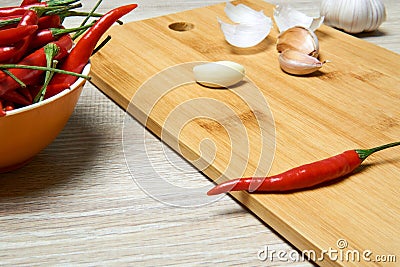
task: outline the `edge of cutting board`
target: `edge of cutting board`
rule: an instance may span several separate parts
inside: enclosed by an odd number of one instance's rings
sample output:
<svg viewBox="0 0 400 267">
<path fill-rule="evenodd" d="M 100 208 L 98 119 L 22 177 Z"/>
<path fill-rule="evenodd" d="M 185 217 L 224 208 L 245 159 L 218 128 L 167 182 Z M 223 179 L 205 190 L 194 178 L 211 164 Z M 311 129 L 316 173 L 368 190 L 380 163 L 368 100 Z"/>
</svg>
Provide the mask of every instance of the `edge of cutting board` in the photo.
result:
<svg viewBox="0 0 400 267">
<path fill-rule="evenodd" d="M 342 214 L 338 212 L 330 216 L 339 216 L 335 218 L 327 218 L 331 224 L 321 225 L 315 230 L 326 235 L 324 241 L 307 231 L 306 221 L 296 221 L 296 216 L 304 218 L 300 211 L 285 205 L 283 198 L 292 203 L 298 208 L 311 208 L 310 216 L 319 216 L 318 209 L 323 210 L 325 205 L 329 205 L 328 201 L 320 198 L 325 196 L 330 197 L 332 192 L 345 200 L 351 200 L 350 190 L 345 191 L 348 195 L 342 196 L 343 183 L 339 183 L 327 188 L 320 188 L 302 193 L 298 192 L 292 195 L 256 195 L 243 192 L 235 192 L 230 194 L 300 250 L 311 250 L 320 251 L 334 246 L 337 238 L 347 238 L 349 243 L 349 249 L 365 249 L 363 242 L 367 245 L 366 249 L 376 249 L 375 253 L 388 252 L 387 248 L 380 250 L 380 246 L 372 246 L 373 242 L 367 241 L 368 237 L 355 238 L 343 234 L 340 228 L 333 222 L 345 220 L 345 216 L 354 216 L 354 214 Z M 377 87 L 382 90 L 382 95 L 386 97 L 382 103 L 391 104 L 389 96 L 398 97 L 398 92 L 394 89 L 390 92 L 389 86 L 399 81 L 399 67 L 396 61 L 400 61 L 400 56 L 393 52 L 325 26 L 322 26 L 318 33 L 321 38 L 321 57 L 333 57 L 334 65 L 327 65 L 324 74 L 318 79 L 312 79 L 317 84 L 331 85 L 328 89 L 332 91 L 336 84 L 345 86 L 348 81 L 367 88 L 368 92 L 372 92 L 372 87 Z M 304 163 L 315 157 L 319 158 L 341 152 L 337 148 L 347 148 L 355 146 L 363 146 L 377 139 L 390 141 L 396 137 L 396 133 L 400 129 L 399 124 L 395 119 L 399 113 L 398 109 L 393 109 L 393 105 L 389 105 L 388 113 L 381 111 L 387 121 L 384 125 L 372 125 L 374 136 L 370 136 L 364 132 L 357 132 L 358 136 L 350 136 L 352 128 L 350 124 L 346 124 L 347 129 L 336 129 L 335 136 L 345 133 L 349 134 L 334 145 L 327 142 L 313 145 L 312 139 L 304 143 L 313 146 L 304 154 L 304 158 L 300 159 L 294 155 L 301 152 L 303 148 L 295 147 L 298 140 L 289 140 L 288 146 L 293 147 L 293 155 L 285 162 L 280 161 L 273 164 L 273 171 L 283 170 L 295 163 Z M 130 100 L 129 94 L 123 89 L 114 88 L 113 79 L 106 80 L 108 64 L 117 64 L 107 60 L 107 47 L 92 59 L 92 82 L 125 110 Z M 144 27 L 148 30 L 158 23 L 172 21 L 208 12 L 214 15 L 221 11 L 225 3 L 216 5 L 126 24 Z M 376 171 L 368 167 L 365 171 L 365 179 L 375 176 L 380 172 L 387 179 L 396 174 L 400 167 L 398 163 L 388 162 L 394 167 L 392 172 L 381 166 L 376 166 Z M 336 40 L 342 40 L 337 49 L 346 49 L 350 51 L 339 51 L 338 54 L 351 53 L 355 64 L 360 64 L 354 72 L 350 63 L 350 59 L 335 57 L 334 46 Z M 146 127 L 160 137 L 162 124 L 150 117 Z M 282 108 L 277 100 L 272 107 L 272 112 L 277 114 L 279 119 L 277 127 L 283 127 L 283 115 Z M 266 14 L 270 16 L 271 12 L 269 4 L 258 1 L 239 1 L 250 6 L 268 9 Z M 222 170 L 212 167 L 203 172 L 210 178 L 214 180 L 222 174 Z M 349 186 L 361 186 L 361 176 L 358 172 L 349 182 Z M 187 153 L 199 156 L 197 151 L 190 145 L 183 143 L 181 148 Z M 132 79 L 132 81 L 119 81 L 118 86 L 130 85 L 139 86 L 143 81 Z M 287 76 L 287 84 L 298 82 L 302 85 L 306 84 L 304 79 Z M 215 60 L 211 52 L 202 57 L 198 53 L 197 57 L 189 60 Z M 357 192 L 368 192 L 375 196 L 375 192 L 368 191 L 368 187 L 372 184 L 366 181 L 365 187 L 353 188 Z M 342 265 L 346 263 L 327 259 L 317 264 L 326 265 Z M 303 98 L 315 103 L 319 100 L 318 96 L 306 91 L 308 98 Z M 141 110 L 137 109 L 133 114 L 139 121 L 148 114 L 140 114 Z M 382 162 L 391 154 L 382 152 L 382 155 L 373 158 Z M 283 156 L 282 142 L 288 139 L 278 142 L 278 155 Z M 278 138 L 287 138 L 287 133 L 278 131 Z M 275 207 L 273 211 L 265 205 L 276 205 L 280 203 L 283 207 Z M 348 71 L 337 71 L 335 63 Z M 277 34 L 273 32 L 268 42 L 273 41 Z M 282 75 L 277 69 L 273 69 L 279 79 Z M 318 126 L 325 126 L 323 122 L 317 120 Z M 117 34 L 119 30 L 113 26 L 113 33 Z M 343 119 L 350 119 L 343 111 Z M 352 227 L 343 225 L 347 232 Z M 126 73 L 120 72 L 118 76 L 123 77 Z M 291 214 L 285 214 L 285 206 Z M 228 55 L 233 59 L 238 58 L 233 55 Z M 372 68 L 368 60 L 375 64 Z M 301 111 L 300 115 L 311 110 Z M 377 109 L 373 115 L 380 114 Z M 350 118 L 357 122 L 356 116 Z M 392 234 L 397 232 L 390 228 Z M 256 77 L 250 77 L 257 82 Z M 322 144 L 327 147 L 317 147 Z M 340 208 L 345 208 L 346 202 Z M 298 93 L 292 89 L 291 93 Z M 380 225 L 376 225 L 378 232 Z M 245 54 L 243 57 L 252 57 Z M 312 138 L 312 135 L 303 137 Z M 360 225 L 365 228 L 369 225 Z M 330 91 L 325 93 L 330 96 Z M 367 60 L 365 54 L 369 55 Z M 390 132 L 381 132 L 385 130 Z M 311 133 L 302 133 L 306 135 Z M 399 217 L 397 213 L 397 222 Z M 390 248 L 396 250 L 396 247 Z"/>
</svg>

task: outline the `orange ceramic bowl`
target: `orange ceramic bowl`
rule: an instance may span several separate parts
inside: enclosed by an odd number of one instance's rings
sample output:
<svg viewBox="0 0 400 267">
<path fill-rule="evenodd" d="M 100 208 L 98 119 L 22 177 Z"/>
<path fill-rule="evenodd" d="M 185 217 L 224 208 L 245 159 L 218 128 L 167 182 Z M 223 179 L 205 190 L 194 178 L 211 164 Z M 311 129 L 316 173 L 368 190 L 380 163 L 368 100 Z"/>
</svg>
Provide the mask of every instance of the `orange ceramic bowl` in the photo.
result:
<svg viewBox="0 0 400 267">
<path fill-rule="evenodd" d="M 27 163 L 37 154 L 52 142 L 62 130 L 66 124 L 74 110 L 79 98 L 86 80 L 79 78 L 70 88 L 60 93 L 41 102 L 32 105 L 7 112 L 6 116 L 0 118 L 0 172 L 5 172 L 17 169 Z M 88 63 L 81 74 L 88 75 L 90 71 L 90 63 Z"/>
</svg>

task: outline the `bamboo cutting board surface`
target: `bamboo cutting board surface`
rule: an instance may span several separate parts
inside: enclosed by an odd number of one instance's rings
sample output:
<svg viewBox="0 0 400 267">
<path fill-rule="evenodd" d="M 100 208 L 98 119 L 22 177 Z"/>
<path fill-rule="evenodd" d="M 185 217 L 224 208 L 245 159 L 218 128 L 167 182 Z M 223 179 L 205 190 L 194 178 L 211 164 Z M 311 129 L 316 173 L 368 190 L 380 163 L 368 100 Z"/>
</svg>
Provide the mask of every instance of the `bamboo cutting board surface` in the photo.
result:
<svg viewBox="0 0 400 267">
<path fill-rule="evenodd" d="M 92 58 L 92 82 L 125 110 L 135 95 L 128 112 L 212 179 L 220 182 L 240 176 L 248 176 L 260 173 L 275 174 L 299 165 L 334 155 L 353 148 L 367 148 L 399 140 L 400 56 L 394 53 L 323 25 L 316 33 L 320 42 L 321 60 L 331 60 L 315 75 L 304 77 L 289 76 L 280 70 L 275 46 L 277 31 L 275 25 L 268 37 L 256 47 L 245 49 L 235 48 L 226 43 L 218 25 L 217 16 L 228 22 L 224 12 L 225 3 L 212 6 L 113 27 L 108 33 L 113 36 L 111 42 Z M 370 157 L 360 171 L 351 176 L 325 187 L 287 194 L 252 194 L 237 192 L 232 195 L 299 249 L 320 251 L 332 248 L 340 251 L 372 251 L 373 255 L 396 255 L 400 250 L 398 242 L 400 217 L 398 195 L 400 168 L 400 148 L 393 148 Z M 196 61 L 232 60 L 246 66 L 247 81 L 232 90 L 215 90 L 204 88 L 195 83 L 184 84 L 168 92 L 163 91 L 168 84 L 192 79 L 190 69 L 186 68 L 164 79 L 158 79 L 145 94 L 141 86 L 158 73 L 183 63 L 190 67 Z M 273 5 L 260 1 L 240 1 L 243 3 L 272 17 Z M 356 261 L 333 260 L 326 256 L 324 260 L 316 263 L 323 265 L 357 265 Z M 169 26 L 175 22 L 191 24 L 195 27 L 184 31 L 173 30 Z M 266 108 L 259 96 L 245 85 L 253 84 L 260 90 L 270 109 Z M 206 145 L 199 149 L 199 144 L 206 138 L 212 138 L 215 147 Z M 246 135 L 238 141 L 234 131 L 242 131 L 244 126 Z M 343 238 L 349 246 L 341 250 L 336 243 Z M 272 161 L 272 166 L 259 163 L 260 158 Z M 267 134 L 267 139 L 276 141 L 263 143 L 260 134 Z M 221 106 L 221 102 L 229 108 L 229 114 Z M 366 264 L 380 264 L 377 262 L 362 262 Z M 204 98 L 207 102 L 196 102 Z M 155 94 L 162 94 L 160 100 Z"/>
</svg>

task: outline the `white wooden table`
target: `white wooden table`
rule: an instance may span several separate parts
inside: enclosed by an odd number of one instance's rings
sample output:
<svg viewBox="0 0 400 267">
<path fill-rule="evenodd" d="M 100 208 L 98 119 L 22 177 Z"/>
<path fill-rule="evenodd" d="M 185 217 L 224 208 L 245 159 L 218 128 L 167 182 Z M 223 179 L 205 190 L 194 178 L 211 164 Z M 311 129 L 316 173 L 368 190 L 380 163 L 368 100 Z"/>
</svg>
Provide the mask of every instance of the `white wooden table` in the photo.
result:
<svg viewBox="0 0 400 267">
<path fill-rule="evenodd" d="M 66 127 L 56 140 L 28 165 L 17 171 L 0 175 L 0 264 L 8 266 L 59 265 L 75 265 L 162 266 L 174 265 L 179 266 L 213 265 L 224 266 L 266 266 L 277 265 L 312 266 L 308 261 L 293 261 L 289 258 L 260 260 L 257 253 L 267 247 L 270 251 L 293 253 L 294 247 L 247 210 L 227 195 L 216 202 L 201 206 L 179 207 L 160 202 L 143 192 L 135 182 L 125 163 L 122 140 L 123 121 L 126 115 L 115 103 L 90 84 L 87 84 L 74 113 Z M 143 0 L 135 1 L 141 7 L 124 18 L 124 22 L 138 20 L 222 2 L 222 0 Z M 381 27 L 379 33 L 360 37 L 400 54 L 400 3 L 396 0 L 385 0 L 388 19 Z M 294 0 L 290 1 L 269 1 L 275 4 L 284 2 L 311 15 L 318 14 L 320 0 Z M 162 153 L 173 153 L 166 148 L 166 152 L 154 150 L 149 154 L 151 162 L 156 165 L 166 174 L 174 171 L 170 164 L 165 164 Z M 103 13 L 114 7 L 128 3 L 122 0 L 104 1 L 98 11 Z M 150 135 L 145 135 L 148 146 L 159 147 L 160 140 Z M 191 179 L 211 182 L 199 172 L 192 170 Z M 17 5 L 20 1 L 12 0 L 3 0 L 1 6 Z M 136 163 L 145 175 L 147 159 Z M 96 0 L 84 0 L 84 9 L 89 10 Z M 172 157 L 177 165 L 186 165 L 185 161 L 179 157 Z M 79 19 L 68 19 L 66 25 L 77 25 Z M 139 133 L 136 137 L 138 142 L 143 141 L 143 135 Z M 181 196 L 170 196 L 172 204 Z M 141 125 L 137 124 L 138 133 L 144 132 Z"/>
</svg>

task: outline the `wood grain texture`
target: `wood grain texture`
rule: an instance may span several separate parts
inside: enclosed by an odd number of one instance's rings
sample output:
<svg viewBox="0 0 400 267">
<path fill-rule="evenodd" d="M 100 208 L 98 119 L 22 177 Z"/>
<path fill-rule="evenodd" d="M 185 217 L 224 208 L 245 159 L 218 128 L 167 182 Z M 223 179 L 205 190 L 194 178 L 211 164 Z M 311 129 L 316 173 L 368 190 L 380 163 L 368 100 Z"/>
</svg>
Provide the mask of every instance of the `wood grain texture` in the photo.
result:
<svg viewBox="0 0 400 267">
<path fill-rule="evenodd" d="M 210 178 L 221 181 L 243 176 L 268 175 L 268 166 L 260 166 L 260 154 L 265 153 L 261 161 L 267 161 L 274 153 L 274 143 L 260 145 L 258 128 L 271 129 L 275 124 L 268 120 L 269 112 L 258 102 L 260 98 L 244 87 L 249 81 L 231 90 L 211 90 L 194 83 L 187 85 L 182 77 L 191 77 L 191 67 L 170 72 L 147 86 L 147 80 L 168 67 L 187 62 L 206 60 L 231 60 L 244 65 L 249 79 L 255 83 L 268 101 L 276 127 L 276 132 L 269 132 L 270 138 L 276 138 L 276 151 L 270 173 L 278 173 L 295 166 L 333 155 L 351 148 L 368 147 L 397 140 L 400 127 L 396 119 L 400 116 L 398 101 L 400 97 L 398 61 L 399 55 L 328 27 L 322 27 L 316 33 L 320 41 L 322 60 L 331 60 L 318 74 L 307 77 L 288 76 L 278 68 L 275 44 L 278 33 L 275 28 L 264 42 L 251 49 L 238 49 L 227 45 L 219 29 L 216 17 L 224 18 L 224 4 L 221 4 L 115 27 L 109 33 L 114 37 L 112 45 L 93 56 L 93 83 L 107 94 L 164 141 L 188 158 L 211 158 L 210 166 L 202 171 Z M 400 248 L 391 236 L 399 236 L 399 230 L 391 226 L 400 223 L 398 215 L 397 194 L 393 189 L 399 187 L 400 166 L 395 153 L 386 151 L 374 157 L 378 163 L 330 186 L 291 194 L 254 195 L 240 192 L 232 195 L 301 250 L 313 250 L 319 253 L 329 247 L 334 248 L 338 239 L 342 238 L 349 241 L 348 249 L 362 251 L 369 249 L 383 255 L 395 254 Z M 248 135 L 240 139 L 249 141 L 236 144 L 232 139 L 234 134 L 223 125 L 226 120 L 232 125 L 243 125 Z M 255 1 L 241 1 L 257 10 L 263 10 L 271 17 L 273 5 Z M 168 26 L 175 22 L 193 23 L 194 28 L 184 32 L 173 31 Z M 212 137 L 217 152 L 211 146 L 199 152 L 199 142 Z M 230 107 L 240 119 L 237 123 L 216 102 Z M 318 264 L 325 265 L 344 263 L 327 258 Z M 257 121 L 256 112 L 265 120 Z M 235 94 L 239 95 L 244 103 L 235 99 Z M 171 85 L 173 91 L 162 91 Z M 374 194 L 374 188 L 379 188 L 379 194 Z M 377 225 L 382 232 L 373 231 Z M 210 120 L 197 119 L 201 115 Z M 203 102 L 196 101 L 205 98 L 209 101 Z M 239 131 L 239 127 L 234 127 L 232 131 Z M 383 215 L 381 207 L 386 207 Z"/>
<path fill-rule="evenodd" d="M 92 85 L 87 84 L 75 112 L 65 129 L 55 142 L 41 153 L 28 165 L 17 171 L 0 175 L 0 261 L 2 266 L 38 266 L 42 265 L 85 266 L 104 265 L 133 266 L 195 266 L 199 265 L 238 266 L 268 266 L 275 265 L 310 266 L 309 262 L 295 262 L 275 257 L 264 262 L 257 259 L 257 252 L 265 246 L 272 250 L 292 252 L 293 246 L 229 196 L 218 201 L 201 207 L 185 208 L 171 207 L 153 199 L 147 195 L 134 183 L 125 163 L 121 134 L 125 117 L 125 112 Z M 136 2 L 142 7 L 125 20 L 140 20 L 217 3 L 223 1 L 193 0 L 164 1 L 145 0 Z M 400 53 L 399 39 L 400 9 L 397 0 L 385 1 L 389 17 L 376 35 L 360 37 L 395 52 Z M 147 133 L 145 142 L 156 148 L 150 156 L 154 165 L 166 176 L 175 171 L 175 167 L 165 163 L 165 153 L 173 154 L 167 146 L 164 152 L 158 150 L 160 140 Z M 318 1 L 285 1 L 306 12 L 315 13 Z M 123 0 L 105 1 L 100 8 L 102 12 L 127 2 Z M 142 125 L 138 123 L 133 125 L 138 133 L 131 138 L 139 144 L 143 141 Z M 143 177 L 153 172 L 145 160 L 139 160 L 135 166 L 143 169 Z M 194 170 L 188 179 L 212 184 L 200 173 Z M 346 225 L 354 223 L 341 216 L 333 227 L 351 227 Z M 178 157 L 172 158 L 173 164 L 190 166 Z M 373 234 L 382 231 L 379 226 L 367 225 Z M 312 204 L 329 208 L 331 204 L 323 200 Z M 380 171 L 388 168 L 383 163 L 374 172 L 380 178 Z M 84 0 L 84 6 L 88 11 L 95 1 Z M 4 0 L 1 5 L 15 5 L 20 1 Z M 67 20 L 67 25 L 79 24 L 80 18 Z M 392 123 L 387 120 L 380 126 L 383 132 Z M 326 154 L 337 151 L 334 143 Z M 373 160 L 384 160 L 387 156 L 383 154 Z M 376 141 L 372 139 L 361 139 L 367 143 Z M 367 221 L 358 226 L 361 230 L 366 225 Z M 379 197 L 380 191 L 369 192 Z M 338 238 L 333 230 L 332 239 Z M 296 212 L 309 212 L 307 208 Z M 178 194 L 170 199 L 180 199 Z M 350 141 L 342 146 L 351 145 Z M 395 202 L 387 205 L 399 205 Z M 305 207 L 312 205 L 305 202 Z M 310 214 L 316 217 L 320 214 Z M 351 245 L 354 240 L 348 240 Z"/>
</svg>

